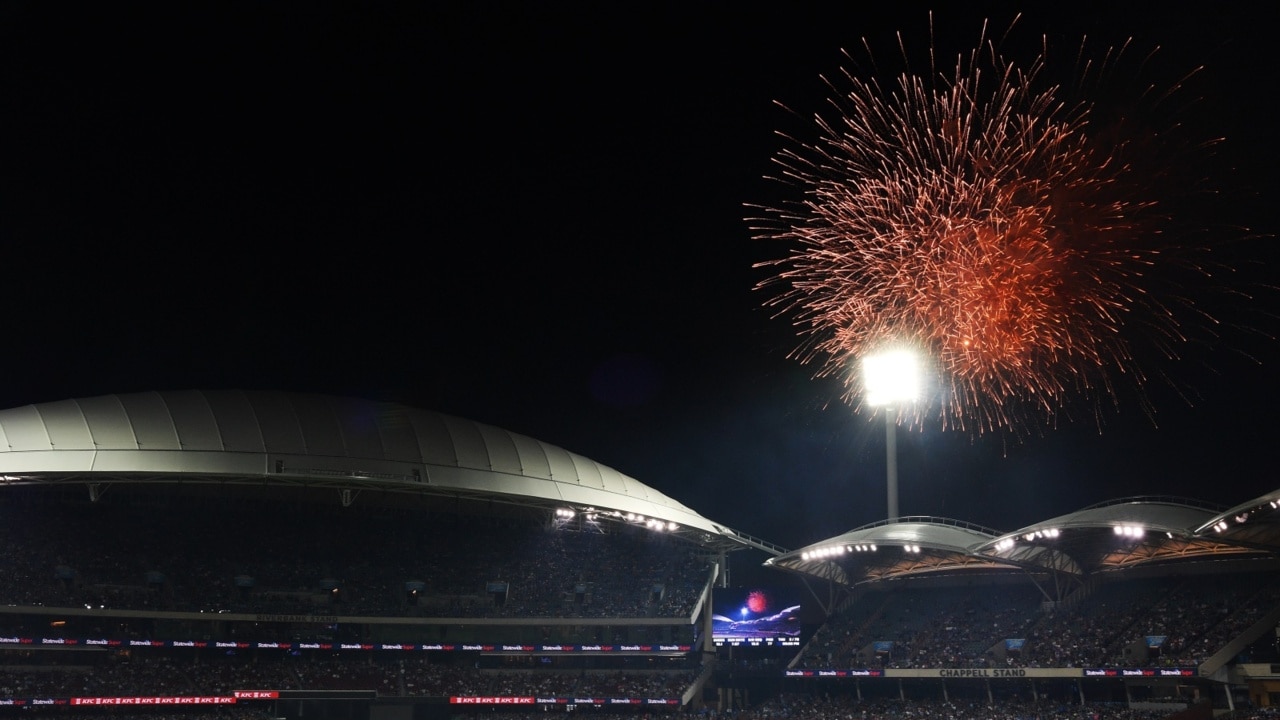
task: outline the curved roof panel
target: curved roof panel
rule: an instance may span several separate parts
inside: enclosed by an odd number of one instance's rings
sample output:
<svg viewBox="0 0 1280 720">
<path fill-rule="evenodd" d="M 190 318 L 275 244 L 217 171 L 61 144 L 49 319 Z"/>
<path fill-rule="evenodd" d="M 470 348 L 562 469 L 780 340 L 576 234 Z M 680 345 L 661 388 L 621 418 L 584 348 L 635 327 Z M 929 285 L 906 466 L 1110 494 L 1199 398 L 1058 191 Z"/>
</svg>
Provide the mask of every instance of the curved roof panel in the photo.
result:
<svg viewBox="0 0 1280 720">
<path fill-rule="evenodd" d="M 820 577 L 847 585 L 895 577 L 936 573 L 966 568 L 981 567 L 990 570 L 1014 570 L 1015 566 L 976 554 L 974 549 L 985 545 L 995 537 L 994 531 L 957 520 L 921 516 L 901 518 L 895 521 L 879 521 L 768 560 L 767 566 Z"/>
<path fill-rule="evenodd" d="M 1203 502 L 1173 497 L 1134 497 L 1110 501 L 1037 523 L 994 539 L 978 551 L 989 556 L 1026 566 L 1066 571 L 1079 575 L 1164 560 L 1241 554 L 1246 551 L 1205 536 L 1197 536 L 1196 530 L 1219 513 L 1215 508 Z"/>
<path fill-rule="evenodd" d="M 435 412 L 394 404 L 320 395 L 229 390 L 127 393 L 38 404 L 0 411 L 0 483 L 113 480 L 158 480 L 179 475 L 183 481 L 273 480 L 306 484 L 329 483 L 349 488 L 472 494 L 559 503 L 655 518 L 743 542 L 738 533 L 710 521 L 674 499 L 618 471 L 558 447 L 499 428 Z"/>
<path fill-rule="evenodd" d="M 1195 529 L 1195 536 L 1200 539 L 1231 544 L 1243 548 L 1268 550 L 1280 548 L 1280 490 L 1275 490 L 1226 510 L 1208 519 Z"/>
<path fill-rule="evenodd" d="M 1280 549 L 1280 490 L 1225 511 L 1200 501 L 1169 497 L 1133 497 L 1101 503 L 1005 534 L 953 520 L 921 517 L 874 523 L 767 560 L 768 566 L 823 578 L 844 585 L 952 571 L 964 572 L 1018 570 L 1074 578 L 1077 584 L 1091 574 L 1174 560 L 1201 559 L 1232 559 L 1275 555 Z"/>
</svg>

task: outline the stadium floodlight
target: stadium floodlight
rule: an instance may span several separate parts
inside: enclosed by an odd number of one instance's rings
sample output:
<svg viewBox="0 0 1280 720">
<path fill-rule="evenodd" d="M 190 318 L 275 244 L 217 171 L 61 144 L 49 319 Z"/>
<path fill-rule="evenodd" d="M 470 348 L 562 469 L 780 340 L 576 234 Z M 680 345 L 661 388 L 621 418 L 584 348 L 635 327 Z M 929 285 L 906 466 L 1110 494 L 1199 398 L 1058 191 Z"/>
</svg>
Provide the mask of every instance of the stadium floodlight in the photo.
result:
<svg viewBox="0 0 1280 720">
<path fill-rule="evenodd" d="M 905 349 L 896 349 L 865 357 L 862 361 L 862 368 L 865 394 L 864 400 L 870 407 L 885 407 L 886 448 L 887 519 L 891 522 L 898 520 L 897 460 L 895 422 L 892 410 L 894 406 L 915 402 L 920 394 L 920 376 L 918 356 L 913 352 Z"/>
<path fill-rule="evenodd" d="M 874 407 L 882 407 L 917 400 L 920 392 L 920 377 L 917 354 L 908 350 L 893 350 L 865 357 L 862 366 L 866 391 L 865 402 Z"/>
</svg>

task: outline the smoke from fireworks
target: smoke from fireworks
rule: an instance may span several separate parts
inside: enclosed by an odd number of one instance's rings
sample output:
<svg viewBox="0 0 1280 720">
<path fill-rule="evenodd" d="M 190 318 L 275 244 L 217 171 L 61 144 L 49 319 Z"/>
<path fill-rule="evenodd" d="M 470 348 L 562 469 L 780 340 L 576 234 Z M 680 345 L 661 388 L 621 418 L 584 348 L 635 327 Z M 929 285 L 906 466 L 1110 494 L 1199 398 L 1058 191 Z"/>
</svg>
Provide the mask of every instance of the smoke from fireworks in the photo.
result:
<svg viewBox="0 0 1280 720">
<path fill-rule="evenodd" d="M 902 73 L 888 86 L 846 70 L 838 83 L 830 81 L 832 116 L 815 116 L 817 141 L 793 141 L 775 157 L 783 180 L 802 196 L 761 209 L 761 217 L 748 219 L 757 238 L 787 242 L 791 255 L 762 265 L 780 268 L 762 287 L 783 287 L 768 303 L 792 315 L 806 341 L 797 352 L 803 361 L 823 360 L 818 374 L 843 376 L 850 401 L 861 398 L 859 360 L 888 347 L 913 346 L 932 368 L 933 401 L 918 403 L 908 422 L 936 415 L 944 426 L 981 433 L 1003 428 L 1017 430 L 1031 419 L 1051 423 L 1071 400 L 1113 398 L 1118 377 L 1139 388 L 1145 381 L 1134 343 L 1149 344 L 1172 356 L 1183 339 L 1177 303 L 1160 293 L 1156 280 L 1171 263 L 1193 268 L 1170 232 L 1173 210 L 1159 180 L 1169 155 L 1161 133 L 1138 132 L 1044 79 L 1046 51 L 1024 66 L 1004 58 L 991 41 L 983 40 L 946 72 Z M 1115 65 L 1114 54 L 1078 70 L 1081 87 L 1098 84 L 1098 73 Z"/>
</svg>

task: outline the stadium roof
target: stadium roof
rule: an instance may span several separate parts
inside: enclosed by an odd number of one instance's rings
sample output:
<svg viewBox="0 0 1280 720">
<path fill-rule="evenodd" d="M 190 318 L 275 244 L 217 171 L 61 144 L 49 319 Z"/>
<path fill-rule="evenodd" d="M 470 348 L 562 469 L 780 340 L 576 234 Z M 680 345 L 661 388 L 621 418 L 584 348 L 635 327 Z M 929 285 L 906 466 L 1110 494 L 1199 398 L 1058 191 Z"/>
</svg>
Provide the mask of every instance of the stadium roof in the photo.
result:
<svg viewBox="0 0 1280 720">
<path fill-rule="evenodd" d="M 725 550 L 754 546 L 775 554 L 781 550 L 719 524 L 637 480 L 577 454 L 519 434 L 440 413 L 393 404 L 330 396 L 276 392 L 189 391 L 110 395 L 37 404 L 0 411 L 0 485 L 73 483 L 89 485 L 91 492 L 108 483 L 253 483 L 335 488 L 349 504 L 361 491 L 370 490 L 493 499 L 519 504 L 568 509 L 619 522 L 663 521 L 664 529 Z"/>
<path fill-rule="evenodd" d="M 1006 533 L 943 518 L 909 517 L 894 522 L 880 521 L 767 560 L 766 565 L 847 585 L 917 576 L 984 571 L 1019 571 L 1071 579 L 1077 584 L 1093 574 L 1191 559 L 1275 559 L 1280 553 L 1280 490 L 1227 510 L 1184 498 L 1140 497 L 1108 501 Z"/>
<path fill-rule="evenodd" d="M 971 552 L 970 548 L 978 547 L 997 536 L 993 530 L 951 519 L 913 515 L 893 521 L 882 520 L 767 560 L 765 565 L 822 578 L 846 585 L 955 569 L 974 565 L 991 569 L 1008 570 L 1008 565 Z"/>
</svg>

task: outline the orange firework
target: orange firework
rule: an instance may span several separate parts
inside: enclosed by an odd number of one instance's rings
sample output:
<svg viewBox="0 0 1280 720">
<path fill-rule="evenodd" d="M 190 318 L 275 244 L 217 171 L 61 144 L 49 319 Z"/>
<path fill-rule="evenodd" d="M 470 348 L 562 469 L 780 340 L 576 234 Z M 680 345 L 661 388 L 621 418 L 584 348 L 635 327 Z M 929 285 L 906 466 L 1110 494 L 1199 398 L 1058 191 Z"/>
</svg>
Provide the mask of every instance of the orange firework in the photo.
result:
<svg viewBox="0 0 1280 720">
<path fill-rule="evenodd" d="M 1019 427 L 1032 418 L 1051 423 L 1073 397 L 1113 397 L 1114 379 L 1123 375 L 1140 388 L 1145 380 L 1134 347 L 1149 342 L 1170 354 L 1182 337 L 1179 319 L 1152 279 L 1171 263 L 1196 268 L 1169 232 L 1173 213 L 1153 167 L 1168 160 L 1165 134 L 1135 133 L 1133 122 L 1106 120 L 1091 103 L 1069 99 L 1063 88 L 1043 81 L 1046 53 L 1024 67 L 1006 59 L 985 39 L 946 73 L 902 73 L 888 87 L 845 71 L 839 84 L 831 81 L 833 116 L 815 116 L 817 140 L 792 143 L 776 157 L 781 180 L 801 193 L 750 220 L 756 238 L 785 241 L 792 249 L 790 256 L 762 264 L 780 269 L 763 287 L 783 287 L 767 302 L 792 316 L 807 340 L 797 353 L 802 360 L 823 359 L 819 375 L 842 375 L 851 402 L 862 396 L 856 361 L 888 345 L 916 346 L 934 368 L 934 400 L 917 404 L 912 421 L 938 416 L 944 426 L 980 432 Z M 1118 52 L 1101 63 L 1081 67 L 1114 67 Z"/>
</svg>

